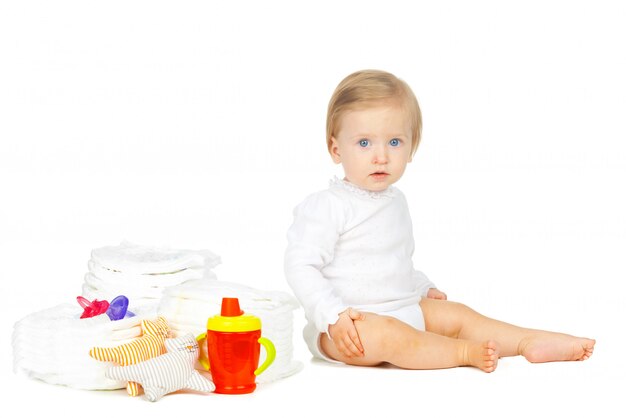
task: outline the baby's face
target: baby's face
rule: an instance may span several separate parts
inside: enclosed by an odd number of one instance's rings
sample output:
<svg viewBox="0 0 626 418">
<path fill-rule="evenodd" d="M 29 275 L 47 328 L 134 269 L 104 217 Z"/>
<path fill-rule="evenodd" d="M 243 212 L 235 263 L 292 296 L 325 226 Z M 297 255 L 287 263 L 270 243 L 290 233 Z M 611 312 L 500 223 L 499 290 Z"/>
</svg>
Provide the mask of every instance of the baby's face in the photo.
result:
<svg viewBox="0 0 626 418">
<path fill-rule="evenodd" d="M 347 181 L 360 187 L 372 191 L 382 191 L 400 179 L 403 174 L 407 164 L 411 159 L 411 127 L 405 111 L 398 105 L 390 104 L 382 104 L 363 109 L 346 112 L 341 119 L 338 132 L 332 139 L 331 154 L 334 162 L 342 164 Z"/>
</svg>

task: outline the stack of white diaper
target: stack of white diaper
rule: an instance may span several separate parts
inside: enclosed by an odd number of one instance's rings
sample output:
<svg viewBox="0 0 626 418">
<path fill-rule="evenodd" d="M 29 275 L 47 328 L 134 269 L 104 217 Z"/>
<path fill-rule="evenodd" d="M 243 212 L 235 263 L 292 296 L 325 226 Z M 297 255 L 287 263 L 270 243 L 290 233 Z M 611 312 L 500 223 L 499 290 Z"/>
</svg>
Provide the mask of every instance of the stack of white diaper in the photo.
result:
<svg viewBox="0 0 626 418">
<path fill-rule="evenodd" d="M 121 294 L 129 299 L 129 311 L 137 315 L 113 322 L 106 314 L 80 319 L 83 309 L 78 303 L 61 305 L 29 315 L 15 324 L 13 333 L 14 371 L 46 382 L 85 389 L 113 389 L 126 387 L 126 382 L 111 381 L 104 376 L 104 372 L 111 364 L 97 361 L 89 357 L 89 351 L 93 346 L 110 347 L 126 343 L 141 335 L 141 319 L 155 319 L 158 305 L 164 289 L 190 280 L 209 281 L 216 278 L 211 269 L 220 263 L 219 257 L 207 250 L 179 250 L 141 246 L 125 242 L 117 246 L 110 246 L 94 249 L 88 264 L 90 270 L 85 276 L 82 296 L 91 301 L 95 299 L 111 301 Z"/>
<path fill-rule="evenodd" d="M 299 306 L 296 300 L 287 293 L 259 291 L 245 286 L 216 280 L 212 268 L 219 264 L 219 257 L 209 251 L 177 250 L 140 246 L 124 242 L 120 245 L 94 249 L 89 260 L 89 271 L 85 276 L 82 296 L 91 301 L 95 299 L 111 301 L 121 294 L 129 299 L 129 308 L 136 316 L 112 322 L 105 313 L 91 318 L 80 319 L 83 310 L 78 303 L 61 305 L 29 315 L 15 324 L 13 334 L 14 368 L 16 372 L 50 383 L 85 389 L 114 389 L 126 387 L 126 382 L 111 381 L 103 375 L 110 363 L 96 361 L 89 356 L 89 350 L 94 346 L 111 347 L 126 343 L 141 335 L 141 319 L 155 319 L 157 313 L 166 319 L 175 338 L 191 331 L 195 336 L 205 332 L 207 318 L 220 314 L 222 297 L 237 297 L 243 310 L 260 318 L 262 322 L 262 334 L 274 343 L 276 350 L 276 360 L 257 380 L 260 384 L 294 374 L 302 368 L 302 364 L 293 360 L 293 310 Z M 265 358 L 265 351 L 261 350 L 261 363 Z"/>
<path fill-rule="evenodd" d="M 91 254 L 91 258 L 88 263 L 88 272 L 85 276 L 81 295 L 90 300 L 97 299 L 110 301 L 118 295 L 125 295 L 130 301 L 130 311 L 139 306 L 149 305 L 156 307 L 165 288 L 196 279 L 216 279 L 215 273 L 211 270 L 221 262 L 218 256 L 207 250 L 182 250 L 141 246 L 125 242 L 117 246 L 110 246 L 94 249 Z"/>
<path fill-rule="evenodd" d="M 293 311 L 299 306 L 295 298 L 284 292 L 262 291 L 238 284 L 221 281 L 192 280 L 165 290 L 158 308 L 158 315 L 166 317 L 174 335 L 179 336 L 190 332 L 196 335 L 206 332 L 206 326 L 208 318 L 220 314 L 222 297 L 237 297 L 241 308 L 246 313 L 260 317 L 262 324 L 262 335 L 272 341 L 276 349 L 276 358 L 274 362 L 267 370 L 257 377 L 257 383 L 265 383 L 289 376 L 299 371 L 302 367 L 301 363 L 293 360 Z M 265 352 L 262 348 L 259 364 L 265 360 Z"/>
<path fill-rule="evenodd" d="M 103 374 L 110 364 L 93 360 L 88 354 L 90 349 L 95 346 L 114 346 L 126 343 L 142 334 L 140 322 L 146 317 L 140 309 L 135 317 L 112 322 L 106 314 L 90 318 L 79 319 L 83 309 L 76 305 L 64 304 L 32 314 L 15 323 L 13 336 L 14 372 L 47 382 L 82 389 L 116 389 L 125 387 L 127 383 L 107 379 Z"/>
</svg>

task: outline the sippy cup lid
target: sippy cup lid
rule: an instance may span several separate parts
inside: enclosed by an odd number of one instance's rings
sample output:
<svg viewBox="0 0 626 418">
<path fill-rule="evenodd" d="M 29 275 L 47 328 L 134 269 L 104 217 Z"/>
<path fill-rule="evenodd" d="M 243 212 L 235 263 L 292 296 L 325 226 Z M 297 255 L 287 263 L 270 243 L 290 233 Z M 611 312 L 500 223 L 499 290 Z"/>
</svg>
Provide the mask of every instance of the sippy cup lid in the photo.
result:
<svg viewBox="0 0 626 418">
<path fill-rule="evenodd" d="M 261 328 L 261 322 L 259 318 L 255 316 L 246 314 L 240 308 L 238 298 L 222 298 L 221 315 L 216 315 L 208 319 L 207 324 L 207 330 L 211 331 L 228 332 L 244 332 L 260 330 Z"/>
</svg>

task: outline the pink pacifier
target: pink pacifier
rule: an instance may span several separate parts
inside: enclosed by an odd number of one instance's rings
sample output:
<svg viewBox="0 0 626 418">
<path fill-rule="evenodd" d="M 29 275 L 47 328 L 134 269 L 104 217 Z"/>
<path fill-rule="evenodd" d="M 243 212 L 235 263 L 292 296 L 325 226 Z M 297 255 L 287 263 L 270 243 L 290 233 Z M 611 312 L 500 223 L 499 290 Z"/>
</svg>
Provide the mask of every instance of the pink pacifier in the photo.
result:
<svg viewBox="0 0 626 418">
<path fill-rule="evenodd" d="M 91 302 L 87 299 L 81 296 L 77 296 L 77 301 L 84 311 L 80 317 L 82 319 L 89 318 L 100 315 L 105 313 L 109 307 L 109 302 L 105 300 L 101 301 L 95 299 Z"/>
</svg>

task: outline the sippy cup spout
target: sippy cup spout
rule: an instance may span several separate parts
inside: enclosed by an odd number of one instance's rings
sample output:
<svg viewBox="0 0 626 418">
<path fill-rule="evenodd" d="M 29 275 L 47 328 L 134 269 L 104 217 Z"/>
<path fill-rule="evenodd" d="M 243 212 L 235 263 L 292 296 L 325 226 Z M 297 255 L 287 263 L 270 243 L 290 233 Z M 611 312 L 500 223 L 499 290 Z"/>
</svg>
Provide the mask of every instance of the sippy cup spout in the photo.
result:
<svg viewBox="0 0 626 418">
<path fill-rule="evenodd" d="M 228 317 L 232 317 L 244 315 L 244 311 L 241 311 L 238 298 L 231 298 L 225 297 L 222 299 L 221 310 L 221 316 Z"/>
</svg>

